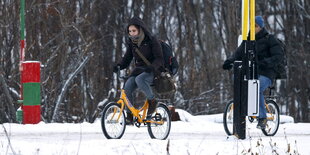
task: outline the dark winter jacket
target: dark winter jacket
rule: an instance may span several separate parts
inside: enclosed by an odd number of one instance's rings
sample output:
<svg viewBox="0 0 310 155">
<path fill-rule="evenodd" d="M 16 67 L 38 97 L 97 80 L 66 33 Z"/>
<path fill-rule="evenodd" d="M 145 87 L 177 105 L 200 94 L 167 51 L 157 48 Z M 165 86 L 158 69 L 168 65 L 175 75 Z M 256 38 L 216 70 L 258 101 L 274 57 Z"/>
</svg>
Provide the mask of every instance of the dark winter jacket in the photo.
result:
<svg viewBox="0 0 310 155">
<path fill-rule="evenodd" d="M 255 49 L 257 54 L 258 66 L 258 75 L 263 75 L 270 78 L 270 79 L 274 79 L 275 77 L 275 68 L 278 63 L 280 63 L 283 58 L 283 54 L 281 46 L 279 42 L 274 36 L 269 34 L 265 28 L 264 28 L 255 35 L 256 40 L 255 47 Z M 244 50 L 245 43 L 244 40 L 240 46 L 239 46 L 234 54 L 230 59 L 232 62 L 236 60 L 242 60 L 242 53 Z"/>
<path fill-rule="evenodd" d="M 128 39 L 127 44 L 127 49 L 125 55 L 124 55 L 120 64 L 121 69 L 127 68 L 130 64 L 133 58 L 134 58 L 135 62 L 135 67 L 130 76 L 134 76 L 138 75 L 143 72 L 147 66 L 147 65 L 137 53 L 136 54 L 135 48 L 138 48 L 139 50 L 149 62 L 150 62 L 155 74 L 158 73 L 159 69 L 162 68 L 163 64 L 163 55 L 160 43 L 150 32 L 146 27 L 144 23 L 140 18 L 134 17 L 129 21 L 129 23 L 127 27 L 126 32 L 128 34 L 128 28 L 131 25 L 136 25 L 140 27 L 144 31 L 145 37 L 140 46 L 141 47 L 137 47 L 137 45 L 133 43 L 130 39 Z"/>
</svg>

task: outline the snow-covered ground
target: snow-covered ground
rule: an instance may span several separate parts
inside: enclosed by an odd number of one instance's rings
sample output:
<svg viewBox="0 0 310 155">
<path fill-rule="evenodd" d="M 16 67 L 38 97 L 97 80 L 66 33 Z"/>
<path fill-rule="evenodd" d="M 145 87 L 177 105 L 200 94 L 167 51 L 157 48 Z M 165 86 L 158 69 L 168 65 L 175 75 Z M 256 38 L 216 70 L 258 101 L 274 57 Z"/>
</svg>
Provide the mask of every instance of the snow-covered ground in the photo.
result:
<svg viewBox="0 0 310 155">
<path fill-rule="evenodd" d="M 111 155 L 116 154 L 145 154 L 149 155 L 156 154 L 170 154 L 174 155 L 191 154 L 209 154 L 213 155 L 218 154 L 222 155 L 255 153 L 268 155 L 277 153 L 279 154 L 298 153 L 302 155 L 310 155 L 310 123 L 294 123 L 291 117 L 281 115 L 281 123 L 278 131 L 276 135 L 272 137 L 265 137 L 260 130 L 256 129 L 256 123 L 247 123 L 247 139 L 243 140 L 239 140 L 233 136 L 227 137 L 224 131 L 222 121 L 222 114 L 198 116 L 193 116 L 182 110 L 176 110 L 178 111 L 182 121 L 172 122 L 172 126 L 170 134 L 167 140 L 154 140 L 149 137 L 146 126 L 139 128 L 132 126 L 127 126 L 123 139 L 111 140 L 106 139 L 102 133 L 99 118 L 95 123 L 69 124 L 52 123 L 46 124 L 42 122 L 36 125 L 6 124 L 1 125 L 0 132 L 0 155 L 13 154 L 31 155 L 36 154 L 47 155 L 51 154 L 55 155 L 88 154 L 86 155 L 101 154 L 107 154 Z"/>
</svg>

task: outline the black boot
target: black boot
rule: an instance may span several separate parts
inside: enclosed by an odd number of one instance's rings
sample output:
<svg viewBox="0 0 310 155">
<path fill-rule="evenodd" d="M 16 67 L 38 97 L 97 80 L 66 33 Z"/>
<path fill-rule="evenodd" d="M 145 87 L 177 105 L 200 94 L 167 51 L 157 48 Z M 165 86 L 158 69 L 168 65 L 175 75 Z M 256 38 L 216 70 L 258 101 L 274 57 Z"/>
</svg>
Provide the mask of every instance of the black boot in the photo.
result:
<svg viewBox="0 0 310 155">
<path fill-rule="evenodd" d="M 266 127 L 267 119 L 265 118 L 259 118 L 258 121 L 257 128 L 260 129 L 265 129 Z"/>
<path fill-rule="evenodd" d="M 157 101 L 154 99 L 150 100 L 148 100 L 149 105 L 148 109 L 147 114 L 148 117 L 152 117 L 150 116 L 155 112 L 157 105 Z"/>
<path fill-rule="evenodd" d="M 127 125 L 133 125 L 134 124 L 133 121 L 133 114 L 129 111 L 128 113 L 127 111 L 126 124 Z"/>
</svg>

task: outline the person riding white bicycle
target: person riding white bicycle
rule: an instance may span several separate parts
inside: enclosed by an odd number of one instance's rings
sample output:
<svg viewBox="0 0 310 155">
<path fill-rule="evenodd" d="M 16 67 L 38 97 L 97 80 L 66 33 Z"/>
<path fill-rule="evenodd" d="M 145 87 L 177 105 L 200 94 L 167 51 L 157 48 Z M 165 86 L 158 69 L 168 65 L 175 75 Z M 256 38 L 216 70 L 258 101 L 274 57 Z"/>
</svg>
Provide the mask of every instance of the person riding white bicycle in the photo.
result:
<svg viewBox="0 0 310 155">
<path fill-rule="evenodd" d="M 264 102 L 264 92 L 268 87 L 272 85 L 272 81 L 274 81 L 276 73 L 275 72 L 275 68 L 278 63 L 280 63 L 283 58 L 283 54 L 281 46 L 279 42 L 273 35 L 269 35 L 269 32 L 265 29 L 265 25 L 262 16 L 255 16 L 255 36 L 256 40 L 255 45 L 255 49 L 257 54 L 258 66 L 258 78 L 260 82 L 259 96 L 259 117 L 258 121 L 257 128 L 261 129 L 265 129 L 267 120 L 266 117 L 266 108 Z M 242 42 L 241 44 L 234 53 L 231 57 L 224 61 L 223 68 L 224 70 L 228 70 L 232 68 L 232 63 L 236 60 L 242 60 L 242 53 L 244 50 L 245 42 Z"/>
</svg>

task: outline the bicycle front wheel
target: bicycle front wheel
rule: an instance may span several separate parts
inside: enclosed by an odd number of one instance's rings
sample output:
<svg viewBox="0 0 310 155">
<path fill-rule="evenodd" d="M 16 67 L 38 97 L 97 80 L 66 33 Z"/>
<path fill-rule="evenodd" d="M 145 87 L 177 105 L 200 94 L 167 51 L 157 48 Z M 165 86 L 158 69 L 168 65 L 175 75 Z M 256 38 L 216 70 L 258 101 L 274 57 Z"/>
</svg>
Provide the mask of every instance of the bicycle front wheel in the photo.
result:
<svg viewBox="0 0 310 155">
<path fill-rule="evenodd" d="M 152 116 L 152 120 L 151 118 L 152 123 L 147 123 L 148 131 L 149 134 L 151 138 L 156 139 L 165 140 L 169 135 L 171 127 L 171 114 L 169 110 L 165 104 L 160 103 L 157 108 L 155 113 Z"/>
<path fill-rule="evenodd" d="M 104 134 L 107 139 L 120 139 L 123 135 L 126 127 L 125 118 L 126 120 L 124 112 L 122 111 L 121 110 L 120 104 L 114 103 L 110 103 L 105 106 L 105 107 L 102 114 L 101 124 L 102 130 Z"/>
<path fill-rule="evenodd" d="M 233 135 L 233 110 L 234 112 L 233 107 L 233 101 L 230 102 L 226 105 L 225 110 L 223 116 L 223 123 L 224 129 L 226 133 L 228 136 Z"/>
<path fill-rule="evenodd" d="M 267 117 L 267 121 L 266 128 L 261 130 L 265 136 L 273 136 L 277 133 L 279 126 L 280 121 L 279 112 L 279 108 L 277 104 L 272 100 L 266 100 L 266 105 Z"/>
</svg>

